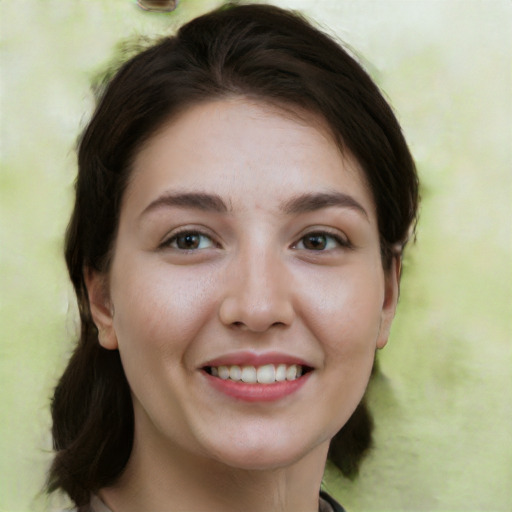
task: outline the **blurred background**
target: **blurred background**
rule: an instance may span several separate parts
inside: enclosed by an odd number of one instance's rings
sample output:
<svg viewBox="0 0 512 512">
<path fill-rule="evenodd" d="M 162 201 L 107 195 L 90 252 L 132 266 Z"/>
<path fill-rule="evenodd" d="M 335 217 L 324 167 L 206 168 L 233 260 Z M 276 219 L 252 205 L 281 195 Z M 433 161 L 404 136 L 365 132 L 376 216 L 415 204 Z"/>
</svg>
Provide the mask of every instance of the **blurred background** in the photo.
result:
<svg viewBox="0 0 512 512">
<path fill-rule="evenodd" d="M 324 485 L 350 512 L 393 511 L 510 511 L 512 496 L 512 1 L 506 0 L 287 0 L 270 2 L 302 11 L 352 47 L 394 106 L 417 161 L 423 185 L 423 201 L 416 245 L 408 249 L 399 310 L 388 347 L 380 354 L 381 373 L 370 387 L 370 401 L 376 420 L 376 447 L 364 464 L 359 479 L 350 482 L 328 467 Z M 171 33 L 180 23 L 223 3 L 219 0 L 181 0 L 173 13 L 142 11 L 134 0 L 1 0 L 0 5 L 1 42 L 0 117 L 1 138 L 0 221 L 0 511 L 22 512 L 52 509 L 40 493 L 51 456 L 49 397 L 71 351 L 76 329 L 74 296 L 68 283 L 62 255 L 63 235 L 70 211 L 75 170 L 74 140 L 93 109 L 89 84 L 111 58 L 117 42 L 130 37 Z"/>
</svg>

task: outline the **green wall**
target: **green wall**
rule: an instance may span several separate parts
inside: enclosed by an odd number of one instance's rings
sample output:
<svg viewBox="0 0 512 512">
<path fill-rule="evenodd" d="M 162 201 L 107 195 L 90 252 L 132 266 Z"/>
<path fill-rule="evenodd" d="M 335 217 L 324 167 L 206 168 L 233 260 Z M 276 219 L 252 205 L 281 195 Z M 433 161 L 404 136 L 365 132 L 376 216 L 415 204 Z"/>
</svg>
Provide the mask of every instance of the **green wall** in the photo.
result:
<svg viewBox="0 0 512 512">
<path fill-rule="evenodd" d="M 512 3 L 507 0 L 288 0 L 274 3 L 303 10 L 355 48 L 395 106 L 416 158 L 423 182 L 423 203 L 417 244 L 407 255 L 399 313 L 389 345 L 380 355 L 381 374 L 371 386 L 370 397 L 377 421 L 376 446 L 356 482 L 345 481 L 330 469 L 326 475 L 326 487 L 352 512 L 389 511 L 508 511 L 512 502 L 512 277 L 511 251 L 512 197 Z M 143 13 L 132 0 L 4 0 L 0 2 L 1 37 L 0 270 L 0 511 L 9 512 L 39 511 L 49 506 L 39 494 L 50 458 L 48 402 L 51 390 L 66 361 L 76 327 L 74 302 L 62 259 L 62 236 L 69 213 L 74 175 L 74 140 L 91 111 L 90 81 L 110 57 L 115 43 L 131 35 L 164 33 L 196 14 L 218 5 L 221 1 L 183 0 L 174 15 Z"/>
</svg>

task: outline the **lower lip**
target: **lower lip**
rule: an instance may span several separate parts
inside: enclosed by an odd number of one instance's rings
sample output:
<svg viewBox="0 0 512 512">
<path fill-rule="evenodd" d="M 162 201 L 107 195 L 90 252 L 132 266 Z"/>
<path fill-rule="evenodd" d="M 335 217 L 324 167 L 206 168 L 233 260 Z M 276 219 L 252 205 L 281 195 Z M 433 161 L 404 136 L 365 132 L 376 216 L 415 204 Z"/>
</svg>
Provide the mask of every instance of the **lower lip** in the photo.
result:
<svg viewBox="0 0 512 512">
<path fill-rule="evenodd" d="M 248 402 L 270 402 L 279 400 L 296 392 L 307 382 L 312 372 L 310 372 L 292 381 L 284 381 L 271 384 L 252 384 L 215 377 L 203 371 L 204 376 L 206 377 L 209 384 L 215 389 L 231 397 Z"/>
</svg>

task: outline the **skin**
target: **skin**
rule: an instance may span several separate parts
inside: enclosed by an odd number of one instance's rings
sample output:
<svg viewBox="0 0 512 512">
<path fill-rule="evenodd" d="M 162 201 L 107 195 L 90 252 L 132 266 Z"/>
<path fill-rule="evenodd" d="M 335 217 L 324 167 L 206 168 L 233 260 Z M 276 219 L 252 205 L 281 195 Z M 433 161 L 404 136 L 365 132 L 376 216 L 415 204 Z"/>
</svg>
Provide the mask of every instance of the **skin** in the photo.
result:
<svg viewBox="0 0 512 512">
<path fill-rule="evenodd" d="M 113 511 L 172 510 L 317 511 L 320 485 L 330 440 L 347 420 L 365 392 L 376 350 L 386 344 L 397 301 L 398 262 L 386 273 L 382 269 L 375 206 L 358 163 L 337 148 L 322 120 L 303 112 L 300 118 L 263 103 L 238 97 L 195 105 L 164 126 L 137 154 L 121 209 L 119 229 L 109 274 L 86 273 L 92 313 L 104 348 L 119 350 L 133 397 L 135 424 L 134 448 L 126 470 L 115 485 L 99 493 Z M 313 369 L 306 383 L 295 393 L 274 402 L 243 402 L 213 389 L 200 369 L 208 360 L 243 350 L 258 354 L 276 351 L 304 359 Z M 218 204 L 175 204 L 161 198 L 187 193 L 217 195 L 227 209 L 219 212 Z M 308 210 L 299 199 L 306 194 L 335 194 L 349 196 L 353 203 L 325 204 L 320 200 Z M 174 236 L 183 229 L 200 234 L 197 248 L 182 250 L 184 239 Z"/>
</svg>

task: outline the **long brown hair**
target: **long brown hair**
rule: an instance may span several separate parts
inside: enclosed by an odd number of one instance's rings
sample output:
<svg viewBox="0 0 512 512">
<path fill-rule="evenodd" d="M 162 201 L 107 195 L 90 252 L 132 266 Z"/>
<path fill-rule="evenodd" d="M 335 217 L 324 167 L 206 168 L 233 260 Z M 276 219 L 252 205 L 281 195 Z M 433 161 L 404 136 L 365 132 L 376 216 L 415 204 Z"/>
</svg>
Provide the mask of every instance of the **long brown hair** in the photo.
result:
<svg viewBox="0 0 512 512">
<path fill-rule="evenodd" d="M 269 5 L 229 5 L 193 20 L 182 27 L 175 36 L 165 38 L 124 63 L 102 89 L 94 115 L 79 141 L 75 205 L 67 231 L 65 253 L 69 274 L 77 295 L 81 324 L 78 344 L 56 388 L 52 403 L 54 445 L 56 453 L 48 478 L 48 491 L 63 489 L 78 506 L 87 503 L 90 493 L 114 482 L 126 465 L 132 448 L 134 423 L 130 391 L 117 351 L 108 351 L 99 346 L 97 329 L 92 321 L 84 278 L 86 267 L 107 273 L 118 223 L 119 208 L 134 156 L 141 145 L 169 118 L 192 104 L 233 95 L 251 96 L 291 108 L 298 107 L 317 113 L 326 120 L 341 150 L 350 152 L 361 165 L 372 192 L 377 211 L 383 265 L 386 270 L 392 261 L 394 247 L 404 245 L 415 222 L 418 203 L 418 182 L 414 164 L 398 123 L 391 109 L 367 73 L 341 46 L 297 14 Z M 362 403 L 331 443 L 330 458 L 347 477 L 355 475 L 361 459 L 371 444 L 372 421 L 366 406 Z"/>
</svg>

